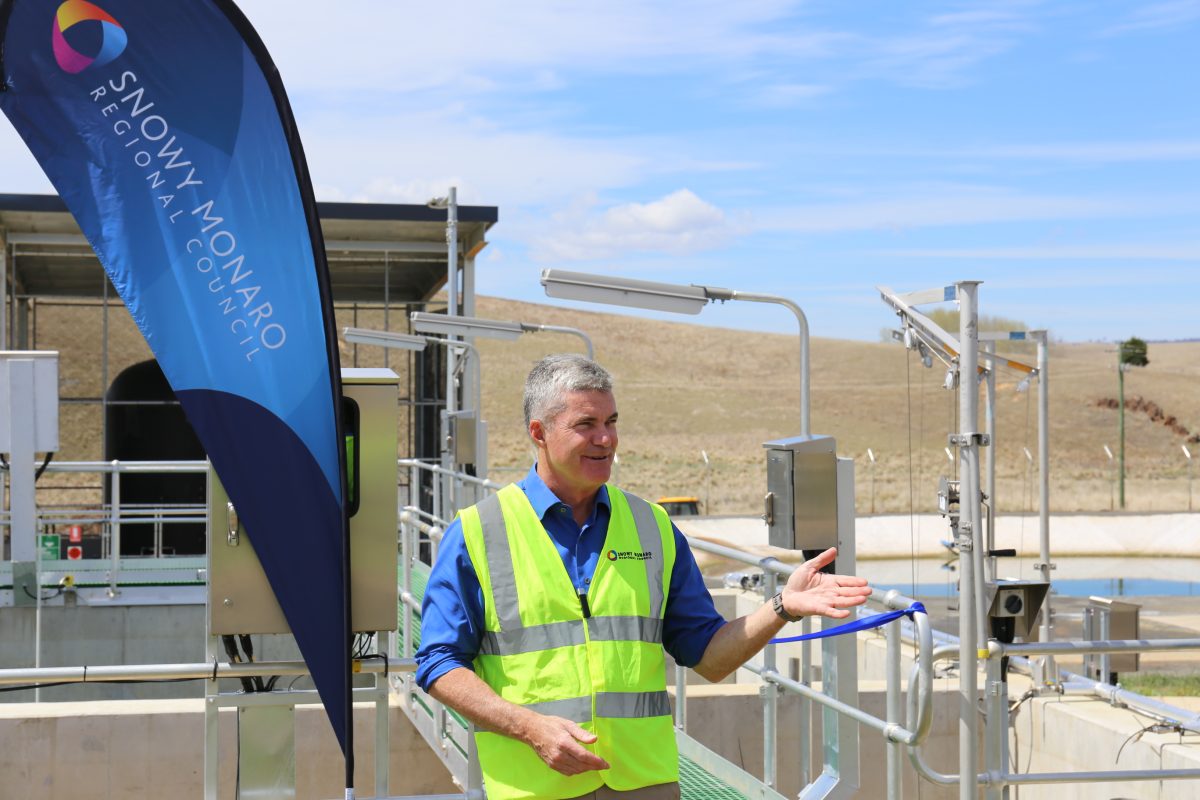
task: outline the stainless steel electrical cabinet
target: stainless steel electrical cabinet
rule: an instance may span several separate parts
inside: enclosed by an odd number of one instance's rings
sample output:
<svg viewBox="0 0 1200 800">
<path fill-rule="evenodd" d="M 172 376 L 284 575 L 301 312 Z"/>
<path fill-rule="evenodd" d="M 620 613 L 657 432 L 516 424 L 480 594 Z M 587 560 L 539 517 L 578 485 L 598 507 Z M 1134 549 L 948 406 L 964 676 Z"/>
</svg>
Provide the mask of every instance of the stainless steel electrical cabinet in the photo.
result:
<svg viewBox="0 0 1200 800">
<path fill-rule="evenodd" d="M 764 506 L 770 544 L 776 547 L 805 551 L 822 551 L 838 544 L 837 463 L 835 438 L 829 436 L 809 435 L 775 440 L 763 444 L 767 451 L 767 493 Z"/>
<path fill-rule="evenodd" d="M 389 369 L 342 369 L 343 395 L 354 403 L 358 418 L 351 445 L 352 480 L 358 483 L 358 502 L 350 521 L 352 601 L 352 628 L 357 632 L 392 630 L 396 627 L 397 547 L 397 418 L 398 376 Z M 214 471 L 209 469 L 208 536 L 209 631 L 213 635 L 275 633 L 291 632 L 266 578 L 252 544 L 253 533 L 245 530 L 229 507 L 227 495 Z"/>
</svg>

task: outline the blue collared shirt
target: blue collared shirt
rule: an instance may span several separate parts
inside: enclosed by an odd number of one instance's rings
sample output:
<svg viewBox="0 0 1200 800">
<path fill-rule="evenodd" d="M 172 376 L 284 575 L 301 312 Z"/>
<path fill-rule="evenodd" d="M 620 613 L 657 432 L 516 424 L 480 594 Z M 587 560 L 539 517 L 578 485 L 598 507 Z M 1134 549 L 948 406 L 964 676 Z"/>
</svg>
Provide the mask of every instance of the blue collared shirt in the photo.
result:
<svg viewBox="0 0 1200 800">
<path fill-rule="evenodd" d="M 461 666 L 472 670 L 484 630 L 484 604 L 481 586 L 466 548 L 460 521 L 456 519 L 446 530 L 426 588 L 422 609 L 421 646 L 416 654 L 418 683 L 425 691 L 444 673 Z M 726 623 L 717 611 L 684 535 L 672 524 L 677 552 L 669 583 L 663 630 L 663 646 L 679 664 L 689 667 L 697 665 L 715 632 Z M 535 465 L 517 485 L 523 490 L 555 546 L 577 591 L 586 592 L 595 572 L 611 515 L 607 487 L 601 487 L 591 516 L 582 527 L 575 523 L 570 507 L 560 501 L 537 474 Z"/>
</svg>

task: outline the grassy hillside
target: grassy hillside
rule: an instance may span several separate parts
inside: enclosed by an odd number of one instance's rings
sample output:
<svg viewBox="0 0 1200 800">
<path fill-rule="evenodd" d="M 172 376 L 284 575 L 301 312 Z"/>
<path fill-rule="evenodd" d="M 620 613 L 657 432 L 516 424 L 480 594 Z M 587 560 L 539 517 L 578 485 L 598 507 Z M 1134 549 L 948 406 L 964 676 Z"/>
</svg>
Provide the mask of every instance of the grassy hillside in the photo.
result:
<svg viewBox="0 0 1200 800">
<path fill-rule="evenodd" d="M 592 335 L 598 360 L 615 374 L 622 422 L 618 481 L 649 498 L 667 494 L 706 494 L 702 449 L 712 461 L 710 511 L 719 514 L 759 513 L 765 482 L 762 442 L 799 433 L 798 345 L 796 336 L 762 334 L 488 298 L 478 299 L 478 316 L 580 327 Z M 942 388 L 943 368 L 926 369 L 898 344 L 852 342 L 817 338 L 812 339 L 812 431 L 836 436 L 839 453 L 857 460 L 859 511 L 872 509 L 872 479 L 866 448 L 875 451 L 874 506 L 877 512 L 908 512 L 911 503 L 919 510 L 934 507 L 937 477 L 952 469 L 943 450 L 947 433 L 955 428 L 956 396 Z M 1100 403 L 1117 395 L 1112 344 L 1057 344 L 1050 353 L 1051 505 L 1055 511 L 1106 510 L 1110 503 L 1109 463 L 1102 445 L 1117 449 L 1117 411 Z M 1185 462 L 1180 445 L 1200 428 L 1200 343 L 1150 344 L 1151 365 L 1127 375 L 1126 398 L 1139 396 L 1176 420 L 1174 430 L 1143 411 L 1127 412 L 1128 507 L 1140 510 L 1183 510 L 1188 504 Z M 512 342 L 479 341 L 493 476 L 504 480 L 525 471 L 532 457 L 521 422 L 521 384 L 532 362 L 548 353 L 580 350 L 576 337 L 537 333 Z M 1022 452 L 1026 446 L 1036 459 L 1036 395 L 1016 392 L 1017 375 L 1001 374 L 998 382 L 997 493 L 1001 510 L 1018 511 L 1036 509 L 1036 474 Z M 98 397 L 101 392 L 100 345 L 102 330 L 98 309 L 42 305 L 37 310 L 37 347 L 61 349 L 63 394 Z M 64 459 L 100 459 L 99 410 L 92 405 L 65 405 L 62 412 Z M 123 309 L 110 315 L 109 381 L 124 367 L 150 355 Z M 339 312 L 339 324 L 382 328 L 382 311 Z M 382 365 L 382 350 L 359 347 L 359 366 Z M 391 328 L 403 327 L 403 312 L 391 311 Z M 356 353 L 343 347 L 344 364 L 351 365 Z M 405 373 L 393 355 L 389 366 Z"/>
<path fill-rule="evenodd" d="M 757 513 L 766 482 L 762 442 L 799 433 L 798 345 L 796 336 L 761 334 L 484 298 L 479 301 L 479 315 L 582 327 L 594 338 L 597 359 L 615 373 L 622 416 L 619 481 L 644 495 L 705 493 L 704 449 L 712 462 L 712 513 Z M 898 344 L 812 339 L 812 431 L 836 436 L 839 453 L 858 462 L 858 508 L 871 510 L 871 478 L 867 447 L 875 452 L 875 510 L 908 511 L 910 474 L 916 508 L 933 508 L 937 476 L 952 468 L 944 452 L 947 433 L 955 427 L 956 395 L 942 388 L 944 369 L 926 369 Z M 1105 344 L 1058 344 L 1050 349 L 1051 507 L 1059 511 L 1108 509 L 1110 501 L 1110 470 L 1103 444 L 1117 451 L 1117 411 L 1097 404 L 1116 395 L 1115 351 Z M 530 363 L 548 352 L 578 349 L 578 340 L 567 335 L 525 335 L 517 343 L 481 342 L 491 462 L 496 467 L 524 468 L 530 460 L 520 420 L 520 386 Z M 1127 507 L 1160 510 L 1187 508 L 1186 463 L 1180 446 L 1187 438 L 1142 412 L 1127 412 Z M 1001 374 L 997 394 L 997 494 L 1001 508 L 1016 511 L 1036 508 L 1036 470 L 1031 470 L 1022 448 L 1036 456 L 1036 392 L 1016 392 L 1017 374 Z M 1127 375 L 1126 396 L 1152 401 L 1191 433 L 1200 432 L 1200 343 L 1150 345 L 1150 366 Z"/>
</svg>

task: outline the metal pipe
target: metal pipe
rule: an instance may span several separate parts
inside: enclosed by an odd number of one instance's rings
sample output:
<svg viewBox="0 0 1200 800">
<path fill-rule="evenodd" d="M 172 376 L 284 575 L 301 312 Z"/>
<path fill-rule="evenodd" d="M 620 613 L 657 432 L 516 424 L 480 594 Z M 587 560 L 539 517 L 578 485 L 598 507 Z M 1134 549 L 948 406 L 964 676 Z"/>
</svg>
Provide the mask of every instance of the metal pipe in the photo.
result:
<svg viewBox="0 0 1200 800">
<path fill-rule="evenodd" d="M 221 662 L 182 663 L 178 664 L 89 666 L 0 669 L 0 685 L 16 685 L 33 682 L 44 683 L 78 683 L 196 679 L 229 678 L 282 675 L 298 676 L 310 674 L 304 661 L 258 661 L 233 664 Z M 387 672 L 414 672 L 417 666 L 414 659 L 391 660 L 387 664 L 373 659 L 356 662 L 356 671 L 370 674 Z"/>
<path fill-rule="evenodd" d="M 800 390 L 800 435 L 810 435 L 810 395 L 809 328 L 807 319 L 801 308 L 795 303 L 787 298 L 762 294 L 754 294 L 732 290 L 722 290 L 703 287 L 713 300 L 731 299 L 778 304 L 789 308 L 796 316 L 799 326 L 800 347 L 799 352 Z M 729 296 L 723 297 L 717 293 L 727 291 Z"/>
<path fill-rule="evenodd" d="M 800 783 L 807 786 L 811 779 L 811 758 L 812 704 L 808 697 L 802 695 L 800 701 L 801 723 L 799 737 L 801 751 L 800 756 Z M 806 686 L 810 686 L 812 673 L 812 643 L 809 639 L 801 642 L 800 683 Z M 802 634 L 806 635 L 812 633 L 812 617 L 805 617 L 801 622 Z"/>
<path fill-rule="evenodd" d="M 1057 784 L 1099 782 L 1146 781 L 1200 779 L 1200 769 L 1148 769 L 1142 770 L 1108 771 L 1086 771 L 1062 773 L 1006 773 L 1000 776 L 1005 783 L 1011 785 Z"/>
<path fill-rule="evenodd" d="M 114 460 L 111 464 L 113 468 L 110 483 L 110 572 L 109 595 L 115 597 L 119 592 L 118 582 L 120 565 L 121 539 L 120 496 L 120 463 Z"/>
<path fill-rule="evenodd" d="M 1200 638 L 1181 639 L 1115 640 L 1103 640 L 1084 642 L 1065 641 L 1021 643 L 1006 644 L 993 640 L 988 642 L 991 657 L 1005 656 L 1056 655 L 1076 655 L 1087 653 L 1147 652 L 1190 649 L 1200 649 Z"/>
<path fill-rule="evenodd" d="M 889 740 L 909 744 L 915 739 L 915 734 L 902 726 L 878 718 L 864 711 L 773 671 L 768 671 L 757 665 L 747 663 L 744 668 L 758 675 L 764 680 L 792 693 L 811 699 L 881 733 Z"/>
<path fill-rule="evenodd" d="M 447 317 L 458 316 L 458 304 L 457 285 L 458 279 L 457 248 L 457 208 L 456 187 L 451 186 L 447 200 L 447 222 L 446 229 L 447 251 Z M 446 358 L 445 405 L 442 420 L 442 466 L 451 472 L 454 465 L 453 456 L 450 450 L 451 438 L 450 420 L 458 409 L 456 384 L 455 380 L 457 355 L 453 347 L 447 347 Z M 452 516 L 448 512 L 453 509 L 455 495 L 453 477 L 447 480 L 446 490 L 443 494 L 443 501 L 447 503 L 447 508 L 438 510 L 445 516 Z M 447 336 L 447 341 L 456 342 L 455 336 Z"/>
<path fill-rule="evenodd" d="M 929 766 L 925 761 L 919 746 L 926 738 L 932 725 L 932 665 L 959 653 L 956 645 L 942 645 L 932 650 L 929 661 L 930 681 L 929 691 L 923 697 L 924 687 L 923 682 L 919 684 L 919 690 L 915 694 L 911 689 L 914 680 L 918 680 L 918 664 L 914 664 L 911 672 L 907 702 L 908 711 L 907 716 L 908 728 L 917 733 L 917 739 L 908 746 L 909 761 L 920 776 L 936 784 L 949 786 L 960 785 L 959 776 L 942 773 Z M 986 785 L 990 778 L 985 774 L 977 774 L 977 782 Z"/>
<path fill-rule="evenodd" d="M 987 659 L 986 665 L 985 701 L 986 707 L 985 744 L 985 770 L 990 775 L 1003 775 L 1007 769 L 1006 752 L 1006 744 L 1009 732 L 1007 683 L 1002 679 L 1001 670 L 1002 663 L 1000 659 Z M 986 800 L 1005 800 L 1005 784 L 1001 781 L 989 782 L 985 792 Z"/>
<path fill-rule="evenodd" d="M 401 546 L 401 555 L 403 570 L 403 589 L 401 595 L 403 597 L 411 595 L 412 582 L 412 552 L 411 545 L 412 525 L 410 524 L 411 514 L 406 510 L 400 513 L 401 534 L 400 538 Z M 414 655 L 411 651 L 412 635 L 412 613 L 407 607 L 404 612 L 402 623 L 403 634 L 402 655 L 406 658 Z"/>
<path fill-rule="evenodd" d="M 1032 332 L 1037 343 L 1039 486 L 1039 550 L 1040 562 L 1038 567 L 1042 580 L 1050 583 L 1054 566 L 1051 562 L 1049 522 L 1049 433 L 1048 410 L 1048 335 L 1046 330 Z M 1042 612 L 1041 640 L 1047 642 L 1053 640 L 1052 615 L 1053 592 L 1047 592 Z M 1052 677 L 1056 675 L 1056 669 L 1052 658 L 1044 665 L 1044 674 Z"/>
<path fill-rule="evenodd" d="M 959 609 L 960 645 L 959 774 L 965 778 L 960 782 L 959 800 L 977 800 L 978 793 L 976 740 L 978 727 L 977 692 L 977 648 L 980 632 L 977 620 L 974 550 L 978 541 L 979 502 L 977 476 L 978 460 L 971 457 L 975 451 L 974 442 L 978 421 L 978 386 L 975 378 L 978 365 L 977 338 L 977 300 L 978 282 L 964 281 L 957 284 L 960 315 L 959 392 L 960 425 L 958 446 L 960 463 L 960 536 L 959 540 L 960 600 Z"/>
<path fill-rule="evenodd" d="M 775 735 L 777 726 L 778 691 L 775 685 L 768 680 L 760 689 L 763 703 L 764 761 L 763 782 L 769 787 L 774 788 L 777 784 L 777 759 Z M 776 673 L 776 645 L 769 643 L 762 649 L 764 673 Z M 778 578 L 774 572 L 766 571 L 762 582 L 764 599 L 775 596 Z"/>
<path fill-rule="evenodd" d="M 981 343 L 987 363 L 987 370 L 985 382 L 986 396 L 985 419 L 985 431 L 988 436 L 989 442 L 995 442 L 995 418 L 996 386 L 995 381 L 996 363 L 993 357 L 996 349 L 996 344 L 994 340 L 988 340 Z M 986 481 L 985 492 L 992 508 L 996 509 L 995 498 L 995 448 L 993 444 L 988 448 L 986 456 Z"/>
<path fill-rule="evenodd" d="M 581 329 L 565 326 L 549 325 L 545 324 L 521 323 L 522 329 L 529 331 L 562 333 L 572 335 L 578 337 L 584 343 L 588 359 L 594 359 L 594 350 L 592 341 L 588 335 Z"/>
<path fill-rule="evenodd" d="M 882 720 L 799 682 L 752 663 L 745 664 L 745 668 L 786 691 L 808 698 L 845 715 L 882 733 L 888 740 L 907 745 L 920 744 L 927 737 L 932 724 L 932 688 L 933 666 L 936 661 L 957 652 L 957 647 L 944 645 L 935 649 L 932 644 L 933 634 L 927 615 L 917 614 L 914 619 L 918 634 L 919 650 L 913 666 L 909 692 L 911 707 L 908 728 L 888 720 Z M 905 609 L 912 601 L 894 591 L 888 591 L 883 603 Z"/>
<path fill-rule="evenodd" d="M 46 471 L 53 473 L 97 473 L 104 474 L 118 471 L 133 473 L 202 473 L 207 471 L 209 462 L 201 460 L 174 461 L 170 460 L 158 461 L 132 461 L 113 460 L 105 462 L 73 461 L 54 461 L 47 465 Z"/>
<path fill-rule="evenodd" d="M 901 725 L 901 701 L 900 692 L 901 670 L 900 635 L 901 622 L 898 618 L 886 627 L 886 706 L 887 722 L 894 724 Z M 903 794 L 900 743 L 889 740 L 886 744 L 887 792 L 887 800 L 901 800 Z"/>
<path fill-rule="evenodd" d="M 1126 707 L 1137 712 L 1177 726 L 1181 729 L 1195 733 L 1200 733 L 1200 713 L 1185 718 L 1180 712 L 1185 710 L 1102 681 L 1098 681 L 1065 670 L 1061 673 L 1064 680 L 1061 688 L 1064 694 L 1084 694 L 1093 696 L 1115 706 Z"/>
<path fill-rule="evenodd" d="M 687 724 L 686 703 L 686 668 L 676 663 L 675 672 L 675 685 L 676 689 L 675 698 L 676 705 L 675 710 L 675 723 L 677 729 L 686 733 Z"/>
</svg>

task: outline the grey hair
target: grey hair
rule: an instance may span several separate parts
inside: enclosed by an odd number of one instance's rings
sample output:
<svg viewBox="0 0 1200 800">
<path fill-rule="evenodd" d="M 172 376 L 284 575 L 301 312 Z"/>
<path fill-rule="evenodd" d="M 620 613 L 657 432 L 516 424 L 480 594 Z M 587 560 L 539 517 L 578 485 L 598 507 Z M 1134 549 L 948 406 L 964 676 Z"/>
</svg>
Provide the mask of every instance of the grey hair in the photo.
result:
<svg viewBox="0 0 1200 800">
<path fill-rule="evenodd" d="M 613 387 L 612 375 L 597 363 L 579 354 L 558 354 L 545 357 L 534 365 L 525 382 L 523 402 L 526 431 L 534 418 L 545 423 L 557 416 L 566 406 L 564 395 L 570 392 L 595 390 L 611 392 Z"/>
</svg>

